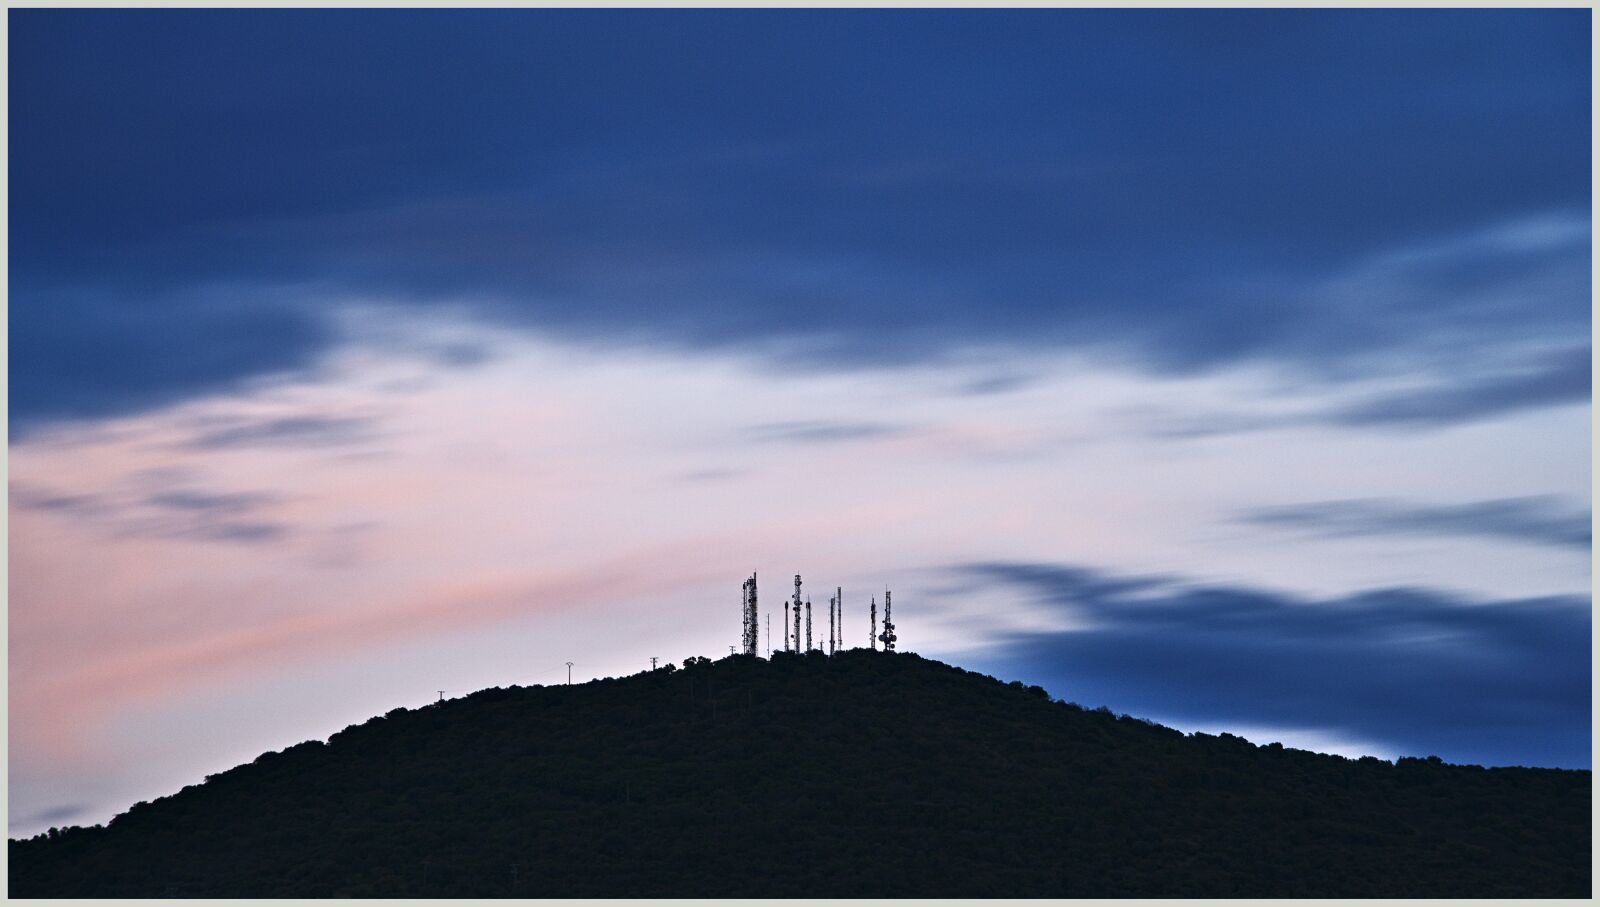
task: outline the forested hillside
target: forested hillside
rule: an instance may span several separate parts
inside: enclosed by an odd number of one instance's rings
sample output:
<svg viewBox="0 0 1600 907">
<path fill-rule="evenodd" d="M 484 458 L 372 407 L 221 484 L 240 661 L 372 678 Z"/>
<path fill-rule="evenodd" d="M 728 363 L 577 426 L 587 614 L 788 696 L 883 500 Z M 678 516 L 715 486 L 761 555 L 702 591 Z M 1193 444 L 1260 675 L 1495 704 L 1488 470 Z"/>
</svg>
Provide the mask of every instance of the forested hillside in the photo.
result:
<svg viewBox="0 0 1600 907">
<path fill-rule="evenodd" d="M 1178 731 L 1050 699 L 1041 689 L 1006 683 L 912 655 L 855 650 L 833 656 L 734 657 L 573 686 L 495 689 L 413 710 L 400 709 L 331 736 L 273 752 L 153 803 L 136 805 L 104 827 L 73 828 L 10 844 L 11 896 L 1300 896 L 1589 896 L 1591 773 L 1583 771 L 1454 766 L 1427 759 L 1355 760 Z"/>
</svg>

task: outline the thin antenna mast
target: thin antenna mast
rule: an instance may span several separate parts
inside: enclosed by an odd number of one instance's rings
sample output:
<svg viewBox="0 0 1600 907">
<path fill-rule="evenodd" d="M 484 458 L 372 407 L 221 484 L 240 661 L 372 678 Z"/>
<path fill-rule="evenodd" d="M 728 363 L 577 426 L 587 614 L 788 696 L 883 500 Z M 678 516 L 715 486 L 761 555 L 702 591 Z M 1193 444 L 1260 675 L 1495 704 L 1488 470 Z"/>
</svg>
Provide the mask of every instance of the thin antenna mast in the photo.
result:
<svg viewBox="0 0 1600 907">
<path fill-rule="evenodd" d="M 812 638 L 812 616 L 811 601 L 807 595 L 805 606 L 805 651 L 809 652 L 813 649 Z"/>
<path fill-rule="evenodd" d="M 835 608 L 837 616 L 837 625 L 835 631 L 835 647 L 842 650 L 844 648 L 843 635 L 843 630 L 842 587 L 836 587 L 835 604 Z"/>
<path fill-rule="evenodd" d="M 835 619 L 836 605 L 836 597 L 830 597 L 828 604 L 828 636 L 826 645 L 828 654 L 831 656 L 835 653 L 835 643 L 836 623 Z"/>
<path fill-rule="evenodd" d="M 871 622 L 869 632 L 869 644 L 872 650 L 876 651 L 877 647 L 877 636 L 876 601 L 873 595 L 871 603 Z"/>
<path fill-rule="evenodd" d="M 565 663 L 567 667 L 568 676 L 567 677 L 567 684 L 570 685 L 571 683 L 571 671 L 574 663 L 569 661 Z"/>
</svg>

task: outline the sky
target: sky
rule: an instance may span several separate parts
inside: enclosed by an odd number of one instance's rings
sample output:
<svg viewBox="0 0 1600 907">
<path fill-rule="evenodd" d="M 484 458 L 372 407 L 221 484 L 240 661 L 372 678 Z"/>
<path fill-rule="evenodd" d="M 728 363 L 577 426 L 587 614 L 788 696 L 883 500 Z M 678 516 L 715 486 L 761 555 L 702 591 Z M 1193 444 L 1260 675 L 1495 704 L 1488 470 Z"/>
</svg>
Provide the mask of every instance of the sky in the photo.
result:
<svg viewBox="0 0 1600 907">
<path fill-rule="evenodd" d="M 1590 23 L 1588 10 L 1326 11 L 106 11 L 10 11 L 9 831 L 92 823 L 253 758 L 391 710 L 489 687 L 620 675 L 739 643 L 739 584 L 757 572 L 765 621 L 803 575 L 822 630 L 828 595 L 843 587 L 845 643 L 867 645 L 869 605 L 892 587 L 901 648 L 1177 727 L 1354 756 L 1431 755 L 1476 764 L 1590 767 L 1591 651 Z"/>
</svg>

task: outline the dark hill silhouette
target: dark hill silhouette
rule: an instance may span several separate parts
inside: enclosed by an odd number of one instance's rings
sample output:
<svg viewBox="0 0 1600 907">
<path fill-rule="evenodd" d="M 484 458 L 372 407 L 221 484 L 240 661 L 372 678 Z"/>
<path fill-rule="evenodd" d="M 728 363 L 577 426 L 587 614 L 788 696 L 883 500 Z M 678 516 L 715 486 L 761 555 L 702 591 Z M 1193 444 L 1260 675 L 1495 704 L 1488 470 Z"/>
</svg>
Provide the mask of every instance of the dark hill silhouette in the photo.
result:
<svg viewBox="0 0 1600 907">
<path fill-rule="evenodd" d="M 915 656 L 856 650 L 835 656 L 738 657 L 572 686 L 496 689 L 383 717 L 259 758 L 90 829 L 75 828 L 10 843 L 11 896 L 1329 896 L 1589 896 L 1591 772 L 1449 765 L 1433 760 L 1355 760 L 1178 731 L 1050 700 L 1040 688 L 1005 683 Z"/>
</svg>

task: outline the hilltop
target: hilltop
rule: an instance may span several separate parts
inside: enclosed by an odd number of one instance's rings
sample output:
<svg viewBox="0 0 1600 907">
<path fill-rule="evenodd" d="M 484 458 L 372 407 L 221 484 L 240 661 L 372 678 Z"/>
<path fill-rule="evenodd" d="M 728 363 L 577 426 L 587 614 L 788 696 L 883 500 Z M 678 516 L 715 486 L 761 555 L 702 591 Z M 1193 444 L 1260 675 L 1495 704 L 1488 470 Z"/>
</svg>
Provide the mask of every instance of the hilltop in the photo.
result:
<svg viewBox="0 0 1600 907">
<path fill-rule="evenodd" d="M 908 654 L 853 650 L 834 656 L 733 657 L 572 686 L 493 689 L 416 709 L 399 709 L 336 734 L 268 754 L 91 828 L 72 828 L 9 844 L 11 896 L 1454 896 L 1589 897 L 1591 772 L 1447 765 L 1434 759 L 1352 760 L 1171 729 L 1050 699 L 1042 689 L 1004 682 Z"/>
</svg>

